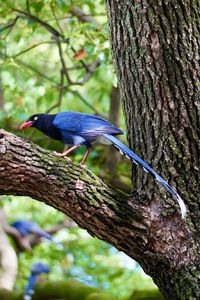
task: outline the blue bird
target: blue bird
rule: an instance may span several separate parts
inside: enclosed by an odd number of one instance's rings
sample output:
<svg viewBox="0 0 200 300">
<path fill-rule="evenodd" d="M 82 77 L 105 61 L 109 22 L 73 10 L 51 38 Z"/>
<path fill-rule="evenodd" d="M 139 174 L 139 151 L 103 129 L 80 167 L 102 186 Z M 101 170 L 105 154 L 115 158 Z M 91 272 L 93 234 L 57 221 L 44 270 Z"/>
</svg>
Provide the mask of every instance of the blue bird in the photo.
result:
<svg viewBox="0 0 200 300">
<path fill-rule="evenodd" d="M 45 231 L 41 228 L 40 229 L 39 225 L 30 221 L 20 220 L 14 222 L 10 225 L 13 227 L 19 232 L 22 238 L 23 238 L 29 235 L 30 234 L 34 234 L 38 236 L 39 237 L 45 238 L 51 241 L 52 241 L 52 236 Z"/>
<path fill-rule="evenodd" d="M 31 274 L 28 280 L 28 282 L 25 289 L 24 300 L 31 300 L 32 296 L 34 292 L 35 286 L 39 275 L 43 273 L 47 273 L 46 274 L 50 272 L 50 270 L 49 266 L 43 263 L 39 262 L 32 265 L 31 270 Z"/>
<path fill-rule="evenodd" d="M 39 237 L 42 238 L 44 238 L 49 241 L 53 243 L 61 250 L 63 250 L 64 249 L 62 244 L 54 238 L 47 232 L 44 230 L 37 224 L 33 222 L 29 221 L 21 220 L 19 220 L 14 222 L 10 225 L 13 227 L 19 232 L 22 239 L 27 237 L 30 234 L 34 234 Z"/>
<path fill-rule="evenodd" d="M 58 140 L 65 144 L 73 146 L 63 153 L 57 153 L 57 155 L 65 157 L 81 145 L 86 145 L 87 151 L 80 164 L 84 163 L 91 150 L 92 144 L 96 142 L 104 144 L 112 144 L 123 155 L 124 155 L 134 163 L 153 175 L 158 182 L 162 184 L 178 203 L 180 207 L 182 218 L 184 218 L 186 213 L 186 207 L 183 201 L 176 191 L 153 169 L 144 161 L 125 145 L 116 138 L 116 136 L 124 133 L 119 129 L 107 121 L 95 115 L 76 112 L 63 112 L 56 114 L 34 114 L 20 126 L 20 129 L 24 129 L 30 127 L 34 127 L 36 128 L 51 138 Z"/>
</svg>

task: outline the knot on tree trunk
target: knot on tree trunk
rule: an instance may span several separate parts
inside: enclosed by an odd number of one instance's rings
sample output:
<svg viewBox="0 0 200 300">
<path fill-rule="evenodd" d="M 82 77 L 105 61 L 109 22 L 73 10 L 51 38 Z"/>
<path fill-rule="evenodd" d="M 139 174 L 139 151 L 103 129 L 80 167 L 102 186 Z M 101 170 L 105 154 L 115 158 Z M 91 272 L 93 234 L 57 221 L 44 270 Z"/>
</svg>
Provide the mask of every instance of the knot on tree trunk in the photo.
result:
<svg viewBox="0 0 200 300">
<path fill-rule="evenodd" d="M 61 211 L 70 217 L 83 228 L 93 235 L 110 243 L 120 250 L 124 251 L 126 254 L 140 262 L 148 274 L 153 276 L 154 280 L 160 280 L 160 276 L 167 280 L 170 272 L 181 274 L 194 265 L 194 261 L 198 261 L 197 245 L 186 225 L 185 221 L 181 219 L 179 214 L 175 214 L 165 217 L 162 214 L 161 202 L 156 197 L 152 198 L 152 202 L 148 205 L 135 197 L 126 195 L 122 191 L 116 190 L 105 183 L 90 171 L 75 163 L 56 156 L 51 152 L 34 144 L 28 143 L 21 138 L 14 135 L 3 130 L 0 130 L 0 169 L 0 195 L 20 195 L 29 196 L 35 199 L 43 202 Z M 164 269 L 162 274 L 155 275 L 155 271 L 161 265 L 169 270 L 167 274 Z"/>
</svg>

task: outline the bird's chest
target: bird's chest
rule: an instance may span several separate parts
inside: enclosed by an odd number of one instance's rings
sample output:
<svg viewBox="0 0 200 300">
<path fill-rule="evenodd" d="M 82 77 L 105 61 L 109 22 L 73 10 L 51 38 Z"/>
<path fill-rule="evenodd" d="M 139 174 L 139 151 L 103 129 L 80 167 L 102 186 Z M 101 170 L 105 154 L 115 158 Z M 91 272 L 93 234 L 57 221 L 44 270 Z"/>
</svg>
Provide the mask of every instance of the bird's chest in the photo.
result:
<svg viewBox="0 0 200 300">
<path fill-rule="evenodd" d="M 61 135 L 62 137 L 61 141 L 66 144 L 69 145 L 73 145 L 77 144 L 75 142 L 75 135 L 72 134 L 67 132 L 62 132 Z"/>
<path fill-rule="evenodd" d="M 62 136 L 61 133 L 55 126 L 51 125 L 52 126 L 45 127 L 40 129 L 42 132 L 51 138 L 61 141 L 62 140 Z"/>
</svg>

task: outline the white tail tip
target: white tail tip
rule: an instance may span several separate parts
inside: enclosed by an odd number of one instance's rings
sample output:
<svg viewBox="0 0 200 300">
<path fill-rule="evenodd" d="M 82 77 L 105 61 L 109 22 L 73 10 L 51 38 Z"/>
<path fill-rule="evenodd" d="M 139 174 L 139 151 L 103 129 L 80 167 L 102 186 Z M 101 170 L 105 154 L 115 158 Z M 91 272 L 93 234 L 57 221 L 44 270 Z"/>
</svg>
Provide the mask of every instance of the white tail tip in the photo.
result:
<svg viewBox="0 0 200 300">
<path fill-rule="evenodd" d="M 185 218 L 187 210 L 184 202 L 179 195 L 177 195 L 176 200 L 177 200 L 180 207 L 182 218 L 183 220 Z"/>
</svg>

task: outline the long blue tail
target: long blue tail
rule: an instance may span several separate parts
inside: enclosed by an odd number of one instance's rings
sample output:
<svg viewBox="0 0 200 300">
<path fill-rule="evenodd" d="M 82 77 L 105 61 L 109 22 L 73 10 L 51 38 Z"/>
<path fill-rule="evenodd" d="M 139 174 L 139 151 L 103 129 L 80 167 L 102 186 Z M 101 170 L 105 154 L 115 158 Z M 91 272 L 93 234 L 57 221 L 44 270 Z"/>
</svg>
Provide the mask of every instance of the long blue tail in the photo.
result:
<svg viewBox="0 0 200 300">
<path fill-rule="evenodd" d="M 48 242 L 54 243 L 60 250 L 64 250 L 62 249 L 64 248 L 62 244 L 54 238 L 48 233 L 42 229 L 38 226 L 35 226 L 32 231 L 32 233 L 34 233 L 39 236 L 48 240 L 50 241 Z"/>
<path fill-rule="evenodd" d="M 25 289 L 24 300 L 30 300 L 32 299 L 32 295 L 33 295 L 37 279 L 37 276 L 39 275 L 33 275 L 32 273 L 30 277 L 29 277 L 27 285 Z"/>
<path fill-rule="evenodd" d="M 124 155 L 133 162 L 137 165 L 138 165 L 144 169 L 144 171 L 148 172 L 154 176 L 158 182 L 162 184 L 166 189 L 173 197 L 178 203 L 180 207 L 182 218 L 184 219 L 186 212 L 186 207 L 183 200 L 181 198 L 178 194 L 162 177 L 156 172 L 145 162 L 131 150 L 114 136 L 109 134 L 104 134 L 104 137 L 110 141 L 111 143 L 112 141 L 113 146 L 118 149 L 119 152 L 123 155 Z"/>
<path fill-rule="evenodd" d="M 47 239 L 51 241 L 53 240 L 51 239 L 53 239 L 51 235 L 44 230 L 40 228 L 40 227 L 36 225 L 36 226 L 32 228 L 31 232 L 39 236 L 40 237 Z"/>
</svg>

